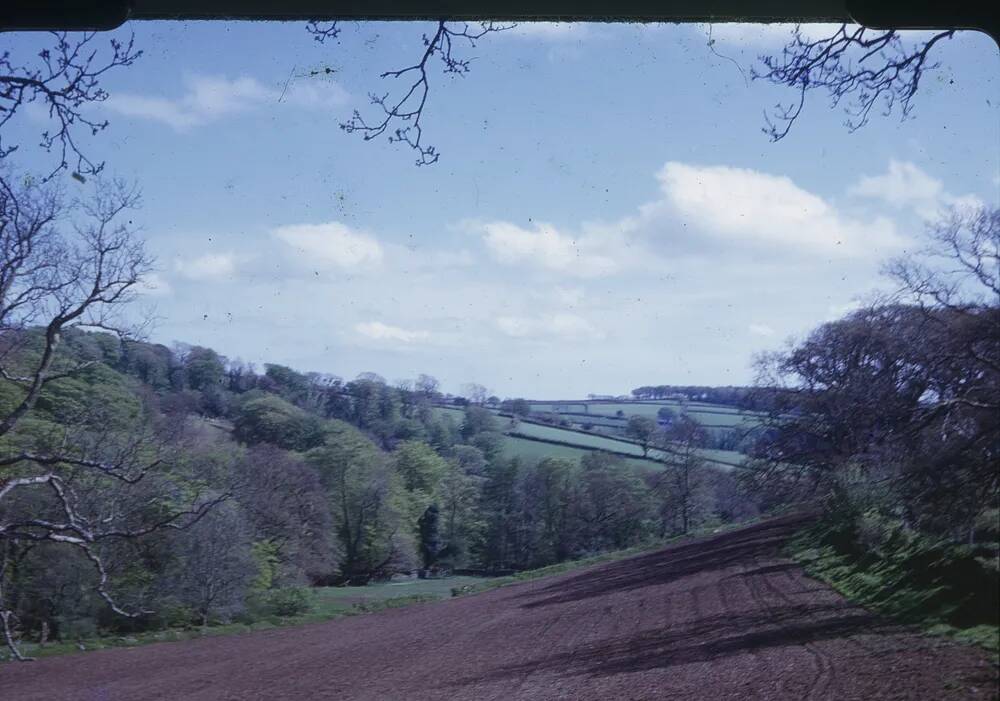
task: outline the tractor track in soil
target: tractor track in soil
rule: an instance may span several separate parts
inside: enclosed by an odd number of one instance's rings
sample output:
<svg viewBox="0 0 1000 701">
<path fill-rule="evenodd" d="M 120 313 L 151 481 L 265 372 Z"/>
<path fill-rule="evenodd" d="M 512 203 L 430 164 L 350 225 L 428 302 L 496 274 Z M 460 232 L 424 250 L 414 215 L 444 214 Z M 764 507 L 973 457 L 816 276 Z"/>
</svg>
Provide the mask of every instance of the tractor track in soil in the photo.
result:
<svg viewBox="0 0 1000 701">
<path fill-rule="evenodd" d="M 67 655 L 29 663 L 0 665 L 0 697 L 20 701 L 102 701 L 335 699 L 339 700 L 504 699 L 864 699 L 997 699 L 997 669 L 989 653 L 894 624 L 851 604 L 780 554 L 784 542 L 805 523 L 804 516 L 788 516 L 613 562 L 475 595 L 321 623 L 249 634 Z"/>
</svg>

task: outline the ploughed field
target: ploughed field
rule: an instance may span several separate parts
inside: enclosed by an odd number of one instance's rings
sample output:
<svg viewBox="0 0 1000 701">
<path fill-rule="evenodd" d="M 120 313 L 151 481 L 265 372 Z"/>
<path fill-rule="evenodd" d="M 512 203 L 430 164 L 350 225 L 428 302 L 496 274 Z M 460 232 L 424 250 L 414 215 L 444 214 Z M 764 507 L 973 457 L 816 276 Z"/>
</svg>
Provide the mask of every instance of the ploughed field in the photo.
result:
<svg viewBox="0 0 1000 701">
<path fill-rule="evenodd" d="M 803 517 L 791 516 L 676 545 L 647 554 L 474 595 L 294 628 L 79 654 L 0 666 L 2 698 L 30 700 L 267 699 L 897 699 L 996 698 L 997 669 L 986 652 L 929 636 L 889 622 L 851 604 L 780 555 L 780 547 L 803 522 Z"/>
</svg>

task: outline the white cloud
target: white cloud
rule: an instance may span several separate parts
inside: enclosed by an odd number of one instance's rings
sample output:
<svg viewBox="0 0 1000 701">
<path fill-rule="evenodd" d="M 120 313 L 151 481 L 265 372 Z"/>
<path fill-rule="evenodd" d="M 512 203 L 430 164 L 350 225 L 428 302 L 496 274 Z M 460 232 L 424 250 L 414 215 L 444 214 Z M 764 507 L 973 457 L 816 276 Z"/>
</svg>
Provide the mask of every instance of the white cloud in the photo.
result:
<svg viewBox="0 0 1000 701">
<path fill-rule="evenodd" d="M 397 341 L 407 344 L 428 339 L 431 334 L 426 330 L 410 330 L 376 321 L 357 323 L 355 329 L 357 333 L 369 339 L 380 341 Z"/>
<path fill-rule="evenodd" d="M 338 83 L 332 80 L 314 78 L 299 78 L 294 80 L 281 90 L 273 89 L 271 94 L 276 96 L 277 101 L 307 108 L 333 108 L 342 106 L 350 102 L 350 94 Z"/>
<path fill-rule="evenodd" d="M 172 288 L 166 279 L 155 271 L 142 276 L 135 289 L 141 294 L 153 296 L 159 296 L 168 295 L 172 292 Z"/>
<path fill-rule="evenodd" d="M 343 88 L 333 81 L 316 81 L 296 80 L 287 86 L 277 87 L 266 86 L 254 78 L 246 76 L 231 79 L 221 76 L 191 76 L 185 80 L 187 92 L 177 98 L 114 92 L 104 104 L 108 108 L 123 115 L 159 121 L 181 131 L 231 115 L 247 111 L 268 103 L 287 103 L 307 108 L 318 107 L 328 108 L 346 104 L 350 97 Z"/>
<path fill-rule="evenodd" d="M 516 338 L 552 338 L 562 340 L 600 340 L 605 338 L 605 334 L 586 319 L 574 314 L 560 313 L 535 317 L 500 316 L 496 321 L 497 328 L 506 335 Z"/>
<path fill-rule="evenodd" d="M 663 275 L 694 257 L 739 255 L 749 248 L 782 257 L 867 258 L 894 253 L 904 242 L 889 217 L 863 217 L 841 211 L 833 203 L 797 185 L 790 178 L 748 169 L 669 162 L 659 171 L 660 197 L 639 207 L 637 213 L 608 223 L 582 223 L 578 233 L 566 231 L 546 222 L 525 227 L 507 221 L 465 221 L 466 229 L 479 233 L 490 255 L 500 263 L 541 269 L 587 280 L 623 273 L 656 272 Z"/>
<path fill-rule="evenodd" d="M 662 216 L 665 210 L 681 218 L 683 226 L 690 225 L 715 238 L 731 242 L 763 245 L 773 249 L 794 249 L 816 253 L 843 255 L 868 255 L 875 249 L 890 249 L 901 244 L 893 223 L 884 217 L 863 221 L 843 214 L 821 197 L 805 190 L 786 177 L 772 175 L 753 170 L 721 166 L 698 166 L 669 161 L 659 173 L 664 201 L 643 207 L 644 218 Z"/>
<path fill-rule="evenodd" d="M 184 259 L 175 261 L 175 270 L 184 277 L 194 280 L 212 280 L 232 276 L 236 270 L 236 263 L 235 256 L 229 252 L 220 254 L 207 254 L 191 259 Z"/>
<path fill-rule="evenodd" d="M 777 48 L 786 44 L 791 40 L 796 25 L 788 23 L 742 23 L 735 22 L 698 25 L 699 30 L 716 42 L 730 44 L 753 49 L 770 48 Z M 842 25 L 834 23 L 801 24 L 801 32 L 806 39 L 817 39 L 833 35 Z"/>
<path fill-rule="evenodd" d="M 871 176 L 862 176 L 849 190 L 849 194 L 876 199 L 886 203 L 897 209 L 910 209 L 924 219 L 933 219 L 940 215 L 944 208 L 953 206 L 958 207 L 979 206 L 982 202 L 973 195 L 956 196 L 946 192 L 942 181 L 931 176 L 913 163 L 894 160 L 889 161 L 887 173 Z"/>
<path fill-rule="evenodd" d="M 760 336 L 769 337 L 775 335 L 775 330 L 769 325 L 758 323 L 751 323 L 748 327 L 748 331 L 752 334 Z"/>
<path fill-rule="evenodd" d="M 547 41 L 564 41 L 584 39 L 592 35 L 592 28 L 589 24 L 580 22 L 537 22 L 521 22 L 511 29 L 500 32 L 501 36 L 506 35 L 514 37 Z"/>
<path fill-rule="evenodd" d="M 560 287 L 555 290 L 555 299 L 563 305 L 571 307 L 578 305 L 583 299 L 585 295 L 585 291 L 580 288 L 566 288 Z"/>
<path fill-rule="evenodd" d="M 447 250 L 425 250 L 421 247 L 394 245 L 389 244 L 386 248 L 386 256 L 398 266 L 403 269 L 414 270 L 427 270 L 439 272 L 444 269 L 455 268 L 464 268 L 475 264 L 477 258 L 467 249 Z"/>
<path fill-rule="evenodd" d="M 496 221 L 482 224 L 470 224 L 482 232 L 485 244 L 496 261 L 507 264 L 529 264 L 581 277 L 601 277 L 617 272 L 620 267 L 611 250 L 603 250 L 598 241 L 574 237 L 560 232 L 553 225 L 538 223 L 530 230 L 508 222 Z"/>
<path fill-rule="evenodd" d="M 376 238 L 369 234 L 357 231 L 339 222 L 329 222 L 321 224 L 308 224 L 283 226 L 273 230 L 272 235 L 287 244 L 300 254 L 311 264 L 316 263 L 330 265 L 346 269 L 376 265 L 382 261 L 384 255 L 383 248 Z"/>
</svg>

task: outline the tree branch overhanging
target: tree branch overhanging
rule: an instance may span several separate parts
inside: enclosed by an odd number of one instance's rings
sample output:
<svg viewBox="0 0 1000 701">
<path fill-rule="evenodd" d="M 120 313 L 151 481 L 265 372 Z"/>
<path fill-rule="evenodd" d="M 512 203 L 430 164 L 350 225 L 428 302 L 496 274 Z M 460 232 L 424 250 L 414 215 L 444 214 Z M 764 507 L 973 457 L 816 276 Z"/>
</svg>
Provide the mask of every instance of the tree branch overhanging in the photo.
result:
<svg viewBox="0 0 1000 701">
<path fill-rule="evenodd" d="M 809 38 L 798 25 L 792 38 L 778 56 L 760 55 L 760 66 L 752 70 L 752 77 L 792 88 L 799 93 L 790 103 L 775 105 L 773 112 L 765 115 L 766 126 L 762 129 L 774 142 L 786 137 L 804 108 L 807 92 L 817 90 L 828 93 L 834 108 L 847 99 L 845 126 L 852 132 L 866 125 L 873 109 L 881 102 L 886 117 L 898 108 L 903 119 L 909 117 L 914 105 L 913 101 L 925 72 L 937 68 L 939 64 L 930 62 L 929 58 L 933 48 L 940 42 L 953 37 L 955 30 L 940 31 L 927 38 L 910 43 L 904 40 L 897 30 L 877 30 L 843 24 L 832 36 L 816 39 Z"/>
<path fill-rule="evenodd" d="M 436 163 L 440 154 L 435 146 L 426 144 L 423 134 L 422 120 L 430 91 L 430 63 L 435 57 L 441 60 L 442 73 L 463 76 L 469 72 L 471 59 L 458 57 L 459 45 L 476 46 L 476 42 L 489 34 L 510 29 L 515 25 L 492 22 L 482 22 L 477 26 L 439 21 L 433 34 L 422 35 L 423 51 L 416 63 L 403 68 L 385 71 L 378 76 L 382 79 L 410 79 L 399 92 L 369 93 L 370 102 L 380 113 L 376 119 L 366 118 L 359 110 L 355 110 L 351 118 L 339 125 L 346 133 L 360 133 L 366 142 L 388 133 L 389 143 L 404 143 L 417 153 L 416 165 L 420 166 Z M 338 38 L 341 30 L 337 22 L 325 23 L 311 22 L 306 29 L 319 42 Z"/>
<path fill-rule="evenodd" d="M 105 101 L 109 96 L 100 83 L 107 73 L 115 69 L 132 65 L 143 53 L 134 47 L 134 37 L 125 42 L 111 37 L 105 50 L 97 46 L 97 32 L 77 34 L 51 32 L 52 43 L 38 53 L 33 62 L 18 60 L 7 50 L 0 53 L 0 132 L 11 121 L 23 106 L 34 103 L 42 105 L 54 127 L 42 132 L 39 144 L 44 151 L 56 154 L 56 165 L 45 177 L 46 181 L 69 167 L 79 177 L 99 174 L 105 165 L 88 157 L 76 139 L 78 131 L 95 135 L 109 126 L 107 120 L 99 120 L 89 115 L 86 110 L 89 105 Z M 17 151 L 20 144 L 5 142 L 0 133 L 0 162 Z"/>
</svg>

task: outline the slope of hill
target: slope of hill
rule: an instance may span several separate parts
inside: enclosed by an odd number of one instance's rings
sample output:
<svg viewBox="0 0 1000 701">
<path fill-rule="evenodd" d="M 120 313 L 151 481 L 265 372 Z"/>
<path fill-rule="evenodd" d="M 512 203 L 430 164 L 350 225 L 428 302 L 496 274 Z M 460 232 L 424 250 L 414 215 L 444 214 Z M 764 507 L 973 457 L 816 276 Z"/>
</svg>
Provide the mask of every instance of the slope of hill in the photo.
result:
<svg viewBox="0 0 1000 701">
<path fill-rule="evenodd" d="M 526 462 L 534 462 L 547 458 L 560 458 L 578 460 L 587 453 L 595 450 L 608 452 L 625 457 L 627 464 L 644 469 L 660 469 L 662 461 L 669 460 L 669 456 L 652 448 L 645 457 L 641 445 L 633 441 L 619 436 L 594 433 L 577 428 L 555 426 L 526 419 L 512 424 L 502 415 L 498 414 L 504 434 L 504 453 L 507 458 L 517 457 Z M 746 457 L 736 451 L 705 448 L 697 451 L 710 466 L 727 469 L 741 466 Z M 433 411 L 439 416 L 448 417 L 460 426 L 465 412 L 458 407 L 436 406 Z M 608 416 L 607 421 L 621 421 Z"/>
<path fill-rule="evenodd" d="M 340 699 L 656 699 L 874 699 L 996 699 L 997 669 L 985 652 L 941 639 L 925 637 L 866 612 L 805 575 L 799 566 L 779 554 L 784 543 L 805 521 L 793 515 L 707 538 L 688 541 L 648 554 L 475 595 L 297 628 L 52 658 L 27 665 L 4 665 L 0 670 L 5 695 L 25 701 L 92 698 L 151 699 L 297 699 L 335 696 Z"/>
</svg>

